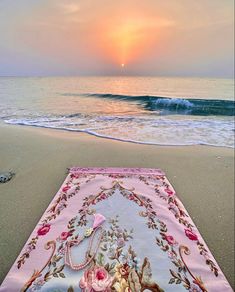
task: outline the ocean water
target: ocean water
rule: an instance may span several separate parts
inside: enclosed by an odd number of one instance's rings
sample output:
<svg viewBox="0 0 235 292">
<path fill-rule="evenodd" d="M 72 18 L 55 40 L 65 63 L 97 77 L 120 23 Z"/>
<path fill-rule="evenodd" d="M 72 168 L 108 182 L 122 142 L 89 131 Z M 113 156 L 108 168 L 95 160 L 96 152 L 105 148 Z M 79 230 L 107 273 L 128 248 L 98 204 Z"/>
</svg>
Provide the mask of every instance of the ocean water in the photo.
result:
<svg viewBox="0 0 235 292">
<path fill-rule="evenodd" d="M 30 78 L 0 77 L 0 120 L 5 123 L 19 125 L 50 128 L 69 131 L 82 132 L 106 138 L 139 143 L 162 145 L 208 145 L 230 147 L 234 147 L 234 80 L 228 79 L 147 77 L 56 77 Z"/>
</svg>

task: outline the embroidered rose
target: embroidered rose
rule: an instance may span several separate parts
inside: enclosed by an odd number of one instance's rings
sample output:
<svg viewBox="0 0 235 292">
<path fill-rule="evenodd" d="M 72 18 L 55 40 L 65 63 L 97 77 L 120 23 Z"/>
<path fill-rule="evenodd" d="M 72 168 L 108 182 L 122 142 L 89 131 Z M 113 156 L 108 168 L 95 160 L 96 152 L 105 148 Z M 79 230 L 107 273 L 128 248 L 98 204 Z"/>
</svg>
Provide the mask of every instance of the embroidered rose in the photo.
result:
<svg viewBox="0 0 235 292">
<path fill-rule="evenodd" d="M 61 241 L 62 240 L 66 240 L 70 235 L 71 237 L 71 233 L 69 232 L 62 232 L 60 236 Z"/>
<path fill-rule="evenodd" d="M 79 283 L 79 285 L 83 292 L 94 292 L 98 291 L 109 292 L 111 291 L 111 286 L 113 281 L 113 277 L 111 277 L 107 271 L 102 267 L 96 266 L 93 267 L 85 271 Z"/>
<path fill-rule="evenodd" d="M 39 228 L 37 232 L 38 236 L 42 236 L 47 234 L 48 233 L 50 229 L 50 225 L 48 224 L 43 225 L 41 228 Z"/>
<path fill-rule="evenodd" d="M 193 241 L 197 241 L 198 239 L 197 235 L 189 229 L 185 229 L 185 233 L 188 238 Z"/>
<path fill-rule="evenodd" d="M 175 193 L 169 189 L 166 188 L 164 191 L 170 196 L 171 196 Z"/>
<path fill-rule="evenodd" d="M 169 245 L 177 245 L 178 244 L 176 240 L 175 240 L 173 236 L 169 235 L 164 235 L 164 239 L 168 242 Z"/>
<path fill-rule="evenodd" d="M 62 192 L 66 192 L 72 187 L 68 186 L 66 186 L 62 188 Z"/>
</svg>

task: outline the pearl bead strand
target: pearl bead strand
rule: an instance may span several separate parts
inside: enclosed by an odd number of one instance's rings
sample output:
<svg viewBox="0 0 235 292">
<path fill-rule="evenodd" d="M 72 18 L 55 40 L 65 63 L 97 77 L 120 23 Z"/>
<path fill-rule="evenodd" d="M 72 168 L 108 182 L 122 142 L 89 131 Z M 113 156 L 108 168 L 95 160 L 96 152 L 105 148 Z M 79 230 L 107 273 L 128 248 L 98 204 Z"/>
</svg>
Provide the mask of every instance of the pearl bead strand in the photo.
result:
<svg viewBox="0 0 235 292">
<path fill-rule="evenodd" d="M 75 264 L 72 262 L 71 249 L 72 246 L 77 246 L 88 236 L 84 236 L 83 238 L 76 240 L 72 240 L 67 242 L 65 252 L 65 265 L 69 267 L 74 270 L 78 271 L 83 269 L 91 263 L 91 262 L 94 258 L 98 250 L 103 235 L 103 231 L 102 227 L 97 227 L 99 228 L 93 229 L 86 254 L 85 261 L 79 264 Z M 98 230 L 100 230 L 100 234 L 98 240 L 97 245 L 93 253 L 91 255 L 94 238 Z"/>
</svg>

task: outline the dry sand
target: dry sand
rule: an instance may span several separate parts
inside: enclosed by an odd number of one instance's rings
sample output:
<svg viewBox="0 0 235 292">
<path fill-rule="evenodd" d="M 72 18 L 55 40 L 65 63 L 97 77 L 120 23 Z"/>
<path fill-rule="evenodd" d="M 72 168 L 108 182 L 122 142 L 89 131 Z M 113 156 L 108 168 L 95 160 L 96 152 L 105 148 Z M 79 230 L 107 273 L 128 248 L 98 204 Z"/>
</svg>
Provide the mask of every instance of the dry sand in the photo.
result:
<svg viewBox="0 0 235 292">
<path fill-rule="evenodd" d="M 193 219 L 230 283 L 233 287 L 234 267 L 234 162 L 234 153 L 232 149 L 201 146 L 175 147 L 163 147 L 126 143 L 93 137 L 85 134 L 73 133 L 52 130 L 29 128 L 20 126 L 0 125 L 0 171 L 12 170 L 17 174 L 10 182 L 0 185 L 0 284 L 43 213 L 62 183 L 66 175 L 66 168 L 71 166 L 134 167 L 153 167 L 163 169 Z"/>
</svg>

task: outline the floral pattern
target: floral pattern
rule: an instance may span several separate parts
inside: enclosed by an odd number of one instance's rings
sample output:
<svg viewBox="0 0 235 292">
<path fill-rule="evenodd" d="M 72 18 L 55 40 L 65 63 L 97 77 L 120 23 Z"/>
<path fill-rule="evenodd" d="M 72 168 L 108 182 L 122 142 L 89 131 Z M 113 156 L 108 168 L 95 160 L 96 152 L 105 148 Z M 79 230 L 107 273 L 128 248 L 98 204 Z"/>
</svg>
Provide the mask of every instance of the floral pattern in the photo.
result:
<svg viewBox="0 0 235 292">
<path fill-rule="evenodd" d="M 100 291 L 107 292 L 111 291 L 112 281 L 113 283 L 113 277 L 109 275 L 105 268 L 98 266 L 92 266 L 92 267 L 85 271 L 79 283 L 79 287 L 80 287 L 82 291 L 87 292 Z"/>
<path fill-rule="evenodd" d="M 141 266 L 140 260 L 131 245 L 126 249 L 126 243 L 133 238 L 134 229 L 129 230 L 123 229 L 119 226 L 119 215 L 109 220 L 110 230 L 105 230 L 102 239 L 100 248 L 102 252 L 99 252 L 94 261 L 94 265 L 84 273 L 79 283 L 79 287 L 85 292 L 100 291 L 111 291 L 111 287 L 115 291 L 143 291 L 147 289 L 151 291 L 163 291 L 156 283 L 152 281 L 151 265 L 147 257 L 144 258 Z M 84 198 L 83 208 L 79 210 L 80 218 L 77 225 L 80 226 L 87 225 L 88 221 L 87 217 L 91 214 L 89 207 L 94 206 L 98 203 L 110 197 L 114 194 L 117 188 L 123 196 L 129 200 L 134 202 L 140 207 L 145 209 L 145 211 L 140 211 L 139 215 L 148 219 L 147 225 L 149 229 L 160 229 L 161 240 L 156 237 L 156 243 L 163 251 L 168 252 L 168 256 L 172 262 L 178 269 L 177 273 L 170 269 L 171 277 L 168 284 L 182 284 L 187 290 L 191 289 L 193 283 L 197 284 L 198 288 L 205 292 L 208 290 L 200 288 L 205 286 L 199 276 L 195 278 L 183 260 L 182 255 L 174 249 L 179 245 L 174 237 L 167 233 L 167 227 L 165 223 L 157 219 L 157 213 L 153 211 L 151 200 L 135 193 L 133 189 L 125 189 L 119 182 L 115 180 L 112 187 L 108 189 L 101 187 L 102 191 L 97 195 Z M 42 283 L 46 283 L 52 277 L 60 277 L 63 269 L 64 265 L 57 267 L 57 263 L 61 260 L 62 256 L 58 256 L 54 255 L 49 265 L 54 267 L 52 271 L 48 271 L 42 280 Z M 72 236 L 75 230 L 75 224 L 77 217 L 73 217 L 68 224 L 68 230 L 61 233 L 65 237 Z M 61 236 L 56 240 L 62 243 L 58 249 L 59 254 L 63 254 L 65 248 L 65 244 Z M 149 216 L 152 222 L 156 223 L 155 225 L 149 224 Z M 191 282 L 187 274 L 188 271 L 193 280 Z M 105 262 L 105 257 L 113 262 Z M 98 278 L 102 273 L 103 279 Z M 72 240 L 78 238 L 77 234 Z M 191 238 L 194 235 L 190 233 Z M 97 274 L 99 270 L 101 274 Z"/>
<path fill-rule="evenodd" d="M 152 291 L 176 291 L 178 286 L 179 291 L 187 290 L 193 292 L 199 291 L 204 292 L 211 291 L 207 277 L 218 277 L 222 283 L 226 283 L 221 272 L 214 261 L 211 255 L 189 216 L 164 175 L 160 171 L 132 172 L 129 168 L 127 174 L 116 171 L 109 173 L 106 168 L 102 174 L 102 169 L 96 169 L 91 172 L 88 167 L 83 174 L 81 169 L 70 171 L 68 178 L 44 215 L 34 232 L 34 236 L 29 240 L 23 252 L 17 261 L 16 266 L 20 274 L 24 273 L 24 269 L 19 270 L 30 256 L 31 252 L 36 249 L 41 253 L 46 262 L 39 269 L 36 262 L 28 281 L 18 289 L 22 291 L 45 291 L 55 283 L 61 283 L 61 291 L 67 291 L 71 292 L 80 290 L 84 292 L 107 291 L 127 292 Z M 97 252 L 92 260 L 85 269 L 78 271 L 71 271 L 69 267 L 65 265 L 66 244 L 77 240 L 84 235 L 91 225 L 93 215 L 102 211 L 107 219 L 106 220 Z M 118 215 L 118 210 L 112 210 L 111 216 L 106 215 L 105 206 L 109 206 L 110 200 L 117 199 L 116 194 L 120 194 L 125 206 L 133 206 L 130 210 L 140 226 L 123 221 L 123 217 Z M 197 275 L 192 264 L 198 252 L 203 257 L 213 273 L 202 268 L 202 275 Z M 141 249 L 137 242 L 140 235 L 140 229 L 143 233 L 142 238 L 146 235 L 152 250 Z M 76 212 L 69 213 L 70 201 L 73 196 L 78 203 Z M 164 276 L 157 266 L 158 260 L 164 258 Z M 77 273 L 77 283 L 70 283 L 70 272 Z M 50 239 L 46 244 L 44 253 L 40 246 L 36 246 L 38 241 L 45 242 Z M 82 196 L 76 196 L 80 191 L 83 184 L 83 191 Z M 171 227 L 177 224 L 176 231 Z M 73 251 L 81 249 L 75 246 Z M 221 288 L 226 292 L 231 290 Z M 60 216 L 59 222 L 55 220 Z M 194 254 L 194 259 L 189 255 Z M 33 262 L 33 256 L 29 261 Z M 199 261 L 202 266 L 203 261 Z"/>
<path fill-rule="evenodd" d="M 110 197 L 114 194 L 116 190 L 119 190 L 122 195 L 126 198 L 135 203 L 139 206 L 145 208 L 145 211 L 140 211 L 140 215 L 147 218 L 148 219 L 147 226 L 152 229 L 157 229 L 157 223 L 155 219 L 156 217 L 156 213 L 153 209 L 151 200 L 145 197 L 134 192 L 134 189 L 125 189 L 120 183 L 120 182 L 115 180 L 114 182 L 113 180 L 113 186 L 109 189 L 107 189 L 103 187 L 101 187 L 102 190 L 96 195 L 91 195 L 87 197 L 84 198 L 84 202 L 81 209 L 79 211 L 80 215 L 80 219 L 78 224 L 79 226 L 83 226 L 87 224 L 87 215 L 91 215 L 92 211 L 90 207 Z"/>
<path fill-rule="evenodd" d="M 131 291 L 136 292 L 146 290 L 163 292 L 164 290 L 160 288 L 158 284 L 152 280 L 151 266 L 148 258 L 144 258 L 142 264 L 141 262 L 131 245 L 127 246 L 127 244 L 133 237 L 134 229 L 130 230 L 122 229 L 119 225 L 119 218 L 118 214 L 115 218 L 109 218 L 109 224 L 110 228 L 104 232 L 99 252 L 94 260 L 93 264 L 86 270 L 84 272 L 78 284 L 83 292 L 108 291 Z M 36 277 L 33 275 L 26 285 L 28 290 L 29 291 L 39 291 L 47 282 L 53 278 L 67 278 L 63 271 L 65 266 L 60 264 L 63 257 L 60 252 L 64 243 L 57 249 L 57 253 L 53 253 L 53 254 L 45 267 L 49 270 L 43 275 L 41 275 L 42 271 L 37 273 Z M 73 224 L 75 220 L 73 220 L 68 224 Z M 58 237 L 57 241 L 60 241 Z"/>
<path fill-rule="evenodd" d="M 193 231 L 189 229 L 185 229 L 185 233 L 188 238 L 193 241 L 198 241 L 198 237 Z"/>
<path fill-rule="evenodd" d="M 143 291 L 147 289 L 150 291 L 155 291 L 164 292 L 157 283 L 152 280 L 151 266 L 148 258 L 144 258 L 143 262 L 138 258 L 136 253 L 131 246 L 126 244 L 133 238 L 133 230 L 128 231 L 121 228 L 118 223 L 120 217 L 116 216 L 115 218 L 109 220 L 110 225 L 110 229 L 105 231 L 101 246 L 102 253 L 101 251 L 97 256 L 93 267 L 87 271 L 85 271 L 83 276 L 80 281 L 80 288 L 84 291 L 115 291 L 120 292 L 127 291 Z M 121 242 L 121 245 L 118 243 Z"/>
<path fill-rule="evenodd" d="M 47 216 L 40 222 L 41 226 L 38 230 L 36 236 L 31 239 L 27 245 L 26 249 L 24 251 L 17 262 L 17 266 L 19 270 L 21 267 L 29 257 L 31 252 L 36 249 L 37 242 L 40 236 L 45 235 L 50 231 L 50 229 L 51 225 L 48 223 L 56 219 L 61 213 L 68 205 L 68 200 L 75 196 L 78 191 L 79 191 L 80 187 L 80 182 L 78 181 L 74 182 L 80 178 L 86 178 L 88 179 L 84 182 L 87 183 L 96 177 L 94 176 L 89 177 L 87 174 L 75 174 L 71 173 L 70 175 L 69 173 L 69 178 L 65 184 L 66 185 L 61 188 L 61 191 L 58 196 L 54 201 L 48 211 L 46 212 Z M 71 192 L 71 190 L 73 186 L 73 190 Z"/>
<path fill-rule="evenodd" d="M 50 226 L 51 228 L 50 224 L 46 224 L 44 225 L 38 229 L 37 234 L 38 236 L 42 236 L 47 234 L 50 230 Z"/>
<path fill-rule="evenodd" d="M 171 277 L 168 284 L 182 284 L 188 290 L 192 291 L 193 287 L 197 287 L 198 291 L 206 292 L 207 291 L 201 278 L 194 276 L 185 262 L 183 258 L 182 251 L 183 250 L 185 254 L 190 255 L 189 247 L 180 246 L 175 240 L 173 236 L 167 234 L 167 226 L 162 222 L 161 233 L 160 231 L 161 238 L 156 237 L 156 244 L 163 250 L 161 251 L 167 252 L 168 256 L 171 260 L 175 267 L 176 267 L 177 271 L 170 269 Z"/>
<path fill-rule="evenodd" d="M 161 186 L 160 184 L 155 184 L 154 189 L 155 187 L 155 193 L 161 198 L 167 202 L 168 206 L 168 208 L 173 214 L 180 224 L 184 225 L 186 228 L 184 229 L 185 235 L 189 240 L 194 241 L 196 242 L 200 255 L 202 255 L 205 259 L 207 264 L 216 277 L 218 276 L 218 268 L 214 262 L 215 261 L 211 260 L 208 252 L 204 245 L 199 239 L 198 235 L 194 231 L 195 227 L 192 225 L 188 219 L 189 215 L 185 212 L 183 207 L 177 198 L 175 193 L 167 181 L 168 180 L 164 177 L 163 177 Z M 163 187 L 165 188 L 162 192 L 161 188 Z"/>
</svg>

